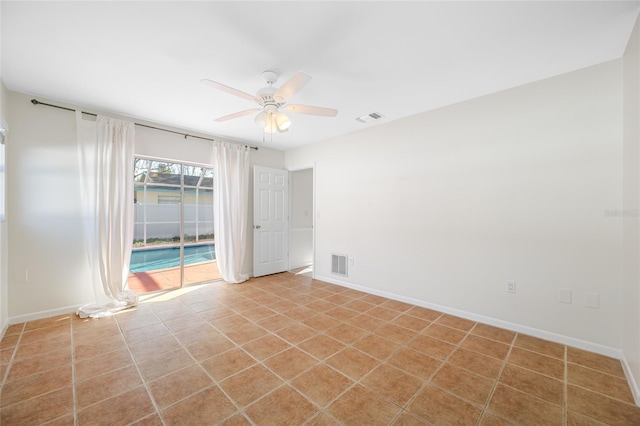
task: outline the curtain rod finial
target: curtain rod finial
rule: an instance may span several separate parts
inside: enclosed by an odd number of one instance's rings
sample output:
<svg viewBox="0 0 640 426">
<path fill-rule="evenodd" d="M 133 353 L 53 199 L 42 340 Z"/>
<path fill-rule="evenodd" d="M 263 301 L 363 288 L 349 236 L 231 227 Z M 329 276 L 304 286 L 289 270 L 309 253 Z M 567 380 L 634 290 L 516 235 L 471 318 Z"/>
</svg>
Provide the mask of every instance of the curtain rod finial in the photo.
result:
<svg viewBox="0 0 640 426">
<path fill-rule="evenodd" d="M 39 104 L 39 101 L 34 98 L 34 99 L 31 100 L 31 103 L 35 105 Z"/>
</svg>

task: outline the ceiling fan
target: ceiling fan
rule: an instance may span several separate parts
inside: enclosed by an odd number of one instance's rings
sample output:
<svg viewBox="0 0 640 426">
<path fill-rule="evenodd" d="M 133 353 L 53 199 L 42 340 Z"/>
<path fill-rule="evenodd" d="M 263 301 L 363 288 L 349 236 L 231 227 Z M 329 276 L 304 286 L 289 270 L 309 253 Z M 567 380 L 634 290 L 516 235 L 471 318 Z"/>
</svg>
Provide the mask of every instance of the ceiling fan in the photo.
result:
<svg viewBox="0 0 640 426">
<path fill-rule="evenodd" d="M 330 117 L 336 116 L 337 110 L 329 108 L 305 105 L 287 104 L 288 100 L 305 86 L 312 78 L 308 75 L 299 71 L 279 88 L 273 87 L 279 76 L 275 71 L 263 71 L 262 75 L 269 86 L 259 89 L 255 96 L 223 84 L 206 79 L 201 80 L 201 82 L 223 91 L 242 98 L 256 102 L 260 107 L 245 110 L 217 118 L 215 121 L 222 122 L 256 113 L 255 122 L 261 125 L 266 133 L 287 132 L 292 122 L 280 109 L 284 109 L 289 112 Z"/>
</svg>

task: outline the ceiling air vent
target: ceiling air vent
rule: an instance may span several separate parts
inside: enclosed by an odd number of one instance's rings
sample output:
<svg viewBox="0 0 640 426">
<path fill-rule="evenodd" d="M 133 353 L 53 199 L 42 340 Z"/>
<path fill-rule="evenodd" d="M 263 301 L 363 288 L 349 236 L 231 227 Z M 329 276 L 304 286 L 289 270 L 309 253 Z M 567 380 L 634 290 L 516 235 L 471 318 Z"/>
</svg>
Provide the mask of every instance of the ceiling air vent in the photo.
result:
<svg viewBox="0 0 640 426">
<path fill-rule="evenodd" d="M 378 120 L 384 117 L 383 115 L 377 112 L 372 112 L 372 113 L 356 118 L 356 120 L 365 123 L 373 121 Z"/>
<path fill-rule="evenodd" d="M 340 255 L 332 254 L 332 265 L 331 270 L 332 274 L 339 275 L 347 277 L 347 255 Z"/>
</svg>

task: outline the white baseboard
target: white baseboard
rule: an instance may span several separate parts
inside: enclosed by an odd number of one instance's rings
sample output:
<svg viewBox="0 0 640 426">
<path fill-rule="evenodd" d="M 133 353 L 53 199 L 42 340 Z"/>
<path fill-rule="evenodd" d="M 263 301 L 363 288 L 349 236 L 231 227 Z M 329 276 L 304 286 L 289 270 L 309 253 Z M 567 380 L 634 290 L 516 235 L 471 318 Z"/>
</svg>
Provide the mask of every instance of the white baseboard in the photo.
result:
<svg viewBox="0 0 640 426">
<path fill-rule="evenodd" d="M 621 358 L 621 362 L 628 382 L 635 401 L 636 405 L 640 406 L 640 388 L 637 381 L 636 381 L 631 369 L 628 363 L 626 358 L 623 353 Z"/>
<path fill-rule="evenodd" d="M 82 305 L 74 305 L 76 306 L 71 306 L 44 311 L 41 311 L 23 315 L 14 316 L 9 318 L 9 324 L 15 324 L 42 319 L 55 316 L 60 315 L 75 313 Z"/>
<path fill-rule="evenodd" d="M 624 355 L 620 349 L 610 347 L 591 342 L 538 329 L 511 322 L 440 305 L 413 298 L 400 295 L 338 280 L 334 278 L 325 276 L 316 276 L 315 279 L 376 295 L 395 300 L 435 310 L 452 315 L 494 326 L 569 346 L 622 360 Z"/>
</svg>

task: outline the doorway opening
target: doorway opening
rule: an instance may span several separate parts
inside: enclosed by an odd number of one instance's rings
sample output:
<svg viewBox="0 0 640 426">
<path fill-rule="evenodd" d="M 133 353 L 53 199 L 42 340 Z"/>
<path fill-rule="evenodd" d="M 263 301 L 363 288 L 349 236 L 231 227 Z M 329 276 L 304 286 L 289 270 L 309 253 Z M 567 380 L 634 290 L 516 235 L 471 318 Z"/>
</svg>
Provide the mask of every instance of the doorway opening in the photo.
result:
<svg viewBox="0 0 640 426">
<path fill-rule="evenodd" d="M 296 274 L 313 277 L 314 249 L 314 168 L 307 168 L 290 172 L 291 187 L 290 188 L 291 197 L 290 214 L 291 219 L 290 246 L 290 270 Z"/>
<path fill-rule="evenodd" d="M 180 288 L 186 285 L 219 279 L 220 275 L 217 267 L 213 226 L 213 170 L 209 166 L 189 163 L 175 162 L 137 156 L 134 160 L 134 236 L 128 285 L 131 290 L 137 293 L 143 293 L 160 290 Z"/>
</svg>

